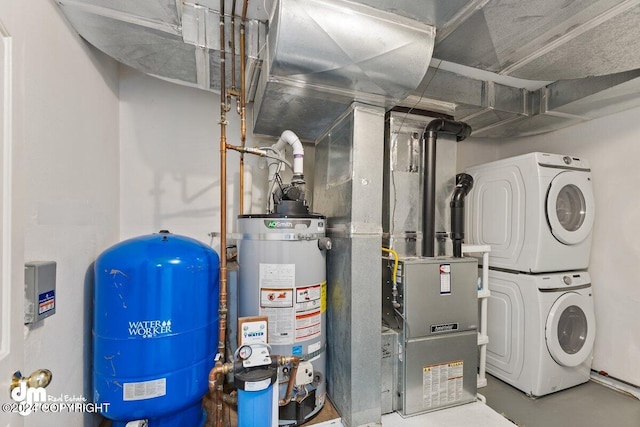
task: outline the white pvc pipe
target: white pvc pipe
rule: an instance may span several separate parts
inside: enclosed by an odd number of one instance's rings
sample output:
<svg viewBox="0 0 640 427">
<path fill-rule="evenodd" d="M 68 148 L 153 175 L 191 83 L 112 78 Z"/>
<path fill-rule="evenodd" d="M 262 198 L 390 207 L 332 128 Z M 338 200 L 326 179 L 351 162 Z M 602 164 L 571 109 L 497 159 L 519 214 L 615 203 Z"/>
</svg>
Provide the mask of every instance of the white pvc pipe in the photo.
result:
<svg viewBox="0 0 640 427">
<path fill-rule="evenodd" d="M 287 144 L 291 146 L 293 150 L 293 156 L 294 160 L 293 165 L 293 171 L 294 175 L 303 175 L 303 167 L 304 151 L 303 146 L 300 140 L 297 135 L 293 132 L 289 130 L 284 130 L 279 139 L 272 147 L 274 149 L 280 151 L 284 148 Z"/>
</svg>

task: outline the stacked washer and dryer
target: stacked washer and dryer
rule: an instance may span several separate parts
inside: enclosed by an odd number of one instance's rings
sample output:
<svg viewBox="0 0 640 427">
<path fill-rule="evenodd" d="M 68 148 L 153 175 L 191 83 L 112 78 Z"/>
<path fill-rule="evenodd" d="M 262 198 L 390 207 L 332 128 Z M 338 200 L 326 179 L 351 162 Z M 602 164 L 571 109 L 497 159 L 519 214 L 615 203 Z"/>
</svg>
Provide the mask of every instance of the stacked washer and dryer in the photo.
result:
<svg viewBox="0 0 640 427">
<path fill-rule="evenodd" d="M 467 226 L 467 236 L 471 244 L 491 245 L 489 284 L 491 291 L 488 307 L 488 321 L 487 372 L 532 396 L 541 396 L 581 384 L 589 381 L 596 328 L 591 283 L 588 269 L 594 213 L 594 201 L 590 169 L 587 161 L 576 157 L 536 152 L 467 168 L 466 172 L 474 177 L 475 184 L 468 200 L 469 212 Z"/>
</svg>

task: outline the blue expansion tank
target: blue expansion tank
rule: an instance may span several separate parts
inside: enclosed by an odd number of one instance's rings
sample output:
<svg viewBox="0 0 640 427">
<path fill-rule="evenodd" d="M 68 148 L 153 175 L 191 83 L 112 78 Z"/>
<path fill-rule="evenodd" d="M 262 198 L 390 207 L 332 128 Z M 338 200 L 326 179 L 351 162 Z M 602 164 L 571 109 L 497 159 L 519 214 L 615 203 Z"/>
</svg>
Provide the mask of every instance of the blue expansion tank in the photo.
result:
<svg viewBox="0 0 640 427">
<path fill-rule="evenodd" d="M 95 262 L 95 282 L 93 336 L 93 399 L 96 404 L 109 404 L 103 415 L 112 420 L 114 427 L 123 426 L 129 421 L 147 419 L 150 427 L 197 426 L 203 424 L 202 398 L 208 390 L 208 375 L 213 365 L 218 342 L 219 276 L 219 257 L 211 248 L 193 239 L 162 231 L 157 234 L 138 237 L 116 244 L 102 253 Z"/>
</svg>

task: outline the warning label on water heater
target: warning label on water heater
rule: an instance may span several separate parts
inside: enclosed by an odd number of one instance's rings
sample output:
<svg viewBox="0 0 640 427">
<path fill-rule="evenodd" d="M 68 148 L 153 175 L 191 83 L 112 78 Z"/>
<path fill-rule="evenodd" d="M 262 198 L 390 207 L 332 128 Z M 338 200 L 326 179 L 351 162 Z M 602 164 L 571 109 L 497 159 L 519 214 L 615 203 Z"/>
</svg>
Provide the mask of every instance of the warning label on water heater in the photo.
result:
<svg viewBox="0 0 640 427">
<path fill-rule="evenodd" d="M 300 287 L 296 289 L 296 318 L 295 327 L 296 331 L 295 336 L 296 341 L 299 341 L 319 337 L 321 333 L 322 284 L 319 284 L 310 286 Z"/>
<path fill-rule="evenodd" d="M 295 264 L 274 264 L 260 263 L 259 268 L 259 284 L 260 288 L 293 288 L 295 285 Z"/>
<path fill-rule="evenodd" d="M 464 365 L 462 360 L 440 364 L 423 366 L 423 407 L 426 408 L 436 407 L 456 402 L 462 399 L 463 389 L 463 371 Z"/>
<path fill-rule="evenodd" d="M 268 328 L 269 342 L 272 344 L 292 344 L 294 339 L 294 332 L 295 328 L 294 323 L 295 316 L 294 299 L 294 288 L 260 288 L 260 304 L 259 315 L 268 317 Z"/>
</svg>

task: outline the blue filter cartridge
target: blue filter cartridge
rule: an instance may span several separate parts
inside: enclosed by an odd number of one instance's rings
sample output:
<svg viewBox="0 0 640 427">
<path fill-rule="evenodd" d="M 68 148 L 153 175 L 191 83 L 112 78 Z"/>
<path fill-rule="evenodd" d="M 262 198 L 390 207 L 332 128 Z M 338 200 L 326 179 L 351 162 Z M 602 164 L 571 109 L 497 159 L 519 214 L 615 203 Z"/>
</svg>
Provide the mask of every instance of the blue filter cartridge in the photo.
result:
<svg viewBox="0 0 640 427">
<path fill-rule="evenodd" d="M 238 388 L 238 427 L 272 427 L 272 421 L 274 410 L 273 406 L 275 401 L 273 394 L 274 390 L 273 384 L 275 383 L 277 376 L 277 369 L 271 366 L 264 366 L 266 367 L 255 368 L 234 374 L 234 382 Z"/>
</svg>

